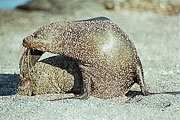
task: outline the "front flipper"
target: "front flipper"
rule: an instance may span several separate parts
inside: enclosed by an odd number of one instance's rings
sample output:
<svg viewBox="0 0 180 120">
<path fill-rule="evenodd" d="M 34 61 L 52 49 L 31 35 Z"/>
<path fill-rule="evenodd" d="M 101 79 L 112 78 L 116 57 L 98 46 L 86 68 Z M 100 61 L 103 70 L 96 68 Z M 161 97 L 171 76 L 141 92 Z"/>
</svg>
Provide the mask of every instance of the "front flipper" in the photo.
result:
<svg viewBox="0 0 180 120">
<path fill-rule="evenodd" d="M 77 99 L 88 99 L 90 95 L 91 89 L 91 82 L 93 77 L 90 73 L 91 69 L 89 66 L 85 65 L 79 65 L 80 68 L 82 73 L 83 84 L 83 88 L 81 94 L 75 96 L 74 98 Z"/>
<path fill-rule="evenodd" d="M 72 97 L 70 97 L 59 99 L 49 100 L 52 101 L 53 101 L 65 99 L 79 99 L 84 100 L 88 99 L 91 93 L 91 81 L 93 77 L 90 71 L 91 71 L 91 67 L 90 67 L 83 65 L 79 65 L 80 68 L 82 73 L 83 84 L 83 88 L 81 92 L 81 94 L 78 94 Z"/>
<path fill-rule="evenodd" d="M 144 74 L 142 65 L 139 57 L 137 57 L 138 62 L 137 67 L 137 73 L 138 71 L 137 76 L 135 82 L 136 80 L 137 84 L 139 84 L 141 91 L 143 94 L 144 95 L 149 95 L 150 94 L 147 89 L 147 87 L 144 81 Z"/>
</svg>

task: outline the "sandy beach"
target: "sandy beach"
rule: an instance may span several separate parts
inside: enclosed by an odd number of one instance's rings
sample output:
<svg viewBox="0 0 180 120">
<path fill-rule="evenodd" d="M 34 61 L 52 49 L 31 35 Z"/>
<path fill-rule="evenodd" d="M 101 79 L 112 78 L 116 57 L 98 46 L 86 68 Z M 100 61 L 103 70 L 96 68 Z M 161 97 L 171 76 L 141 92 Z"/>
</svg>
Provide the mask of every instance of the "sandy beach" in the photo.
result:
<svg viewBox="0 0 180 120">
<path fill-rule="evenodd" d="M 83 119 L 92 120 L 90 119 L 99 120 L 145 120 L 180 120 L 180 38 L 180 15 L 178 14 L 170 16 L 149 11 L 123 10 L 116 6 L 114 10 L 108 10 L 91 2 L 86 2 L 82 8 L 75 11 L 70 11 L 61 14 L 49 12 L 37 11 L 24 11 L 16 9 L 12 10 L 0 11 L 0 91 L 0 119 L 3 120 L 41 119 L 48 120 L 60 119 L 65 120 L 76 120 Z M 145 76 L 145 81 L 148 86 L 149 93 L 164 93 L 162 94 L 155 94 L 147 96 L 144 96 L 140 94 L 138 85 L 134 85 L 131 89 L 130 93 L 125 97 L 121 97 L 110 100 L 99 99 L 91 96 L 88 100 L 82 100 L 74 99 L 54 101 L 47 101 L 47 98 L 53 97 L 53 95 L 45 95 L 27 96 L 13 95 L 20 82 L 18 74 L 19 74 L 19 60 L 24 50 L 22 43 L 23 38 L 31 34 L 40 27 L 51 22 L 78 20 L 91 18 L 99 16 L 105 16 L 111 19 L 115 23 L 119 25 L 130 37 L 130 38 L 135 45 L 143 65 Z M 91 7 L 86 7 L 87 4 Z"/>
</svg>

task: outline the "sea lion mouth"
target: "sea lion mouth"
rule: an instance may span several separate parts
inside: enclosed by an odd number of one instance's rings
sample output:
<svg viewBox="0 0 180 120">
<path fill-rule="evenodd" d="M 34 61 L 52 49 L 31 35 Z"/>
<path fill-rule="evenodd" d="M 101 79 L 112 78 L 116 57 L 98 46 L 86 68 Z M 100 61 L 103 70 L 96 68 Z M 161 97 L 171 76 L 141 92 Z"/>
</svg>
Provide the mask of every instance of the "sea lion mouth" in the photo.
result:
<svg viewBox="0 0 180 120">
<path fill-rule="evenodd" d="M 35 49 L 43 47 L 45 47 L 45 44 L 42 43 L 41 40 L 37 39 L 35 39 L 33 35 L 31 35 L 23 39 L 23 41 L 22 45 L 26 48 L 31 49 Z"/>
<path fill-rule="evenodd" d="M 37 40 L 38 41 L 33 41 L 33 42 L 25 38 L 23 41 L 22 45 L 26 48 L 31 49 L 35 48 L 35 49 L 43 47 L 46 47 L 44 46 L 46 45 L 41 42 Z"/>
</svg>

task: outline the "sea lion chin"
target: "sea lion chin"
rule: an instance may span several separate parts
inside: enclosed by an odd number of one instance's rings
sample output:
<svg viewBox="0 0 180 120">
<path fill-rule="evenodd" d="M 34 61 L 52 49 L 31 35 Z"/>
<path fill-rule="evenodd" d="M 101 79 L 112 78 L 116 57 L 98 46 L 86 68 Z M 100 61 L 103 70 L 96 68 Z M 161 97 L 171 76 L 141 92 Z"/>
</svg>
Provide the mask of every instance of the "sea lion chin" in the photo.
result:
<svg viewBox="0 0 180 120">
<path fill-rule="evenodd" d="M 118 25 L 114 23 L 109 19 L 105 17 L 92 18 L 92 19 L 76 21 L 67 21 L 52 23 L 44 26 L 40 28 L 35 32 L 31 35 L 27 37 L 23 40 L 23 46 L 29 49 L 35 49 L 42 52 L 49 52 L 64 55 L 72 58 L 77 61 L 80 68 L 82 74 L 83 84 L 83 89 L 80 95 L 75 96 L 74 98 L 87 99 L 91 95 L 100 98 L 107 99 L 120 96 L 126 94 L 134 83 L 139 83 L 141 90 L 145 95 L 147 92 L 145 86 L 142 66 L 135 47 L 133 43 L 130 40 L 128 36 Z"/>
</svg>

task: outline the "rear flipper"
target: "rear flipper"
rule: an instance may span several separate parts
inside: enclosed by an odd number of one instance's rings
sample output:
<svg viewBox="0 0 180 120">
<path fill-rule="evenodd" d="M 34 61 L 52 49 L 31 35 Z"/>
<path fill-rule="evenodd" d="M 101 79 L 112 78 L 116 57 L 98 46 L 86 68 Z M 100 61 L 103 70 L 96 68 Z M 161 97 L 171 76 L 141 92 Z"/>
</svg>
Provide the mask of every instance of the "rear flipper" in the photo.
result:
<svg viewBox="0 0 180 120">
<path fill-rule="evenodd" d="M 137 73 L 137 79 L 136 77 L 137 82 L 136 80 L 137 84 L 138 84 L 140 85 L 141 93 L 142 91 L 143 95 L 149 95 L 149 93 L 147 89 L 147 87 L 144 81 L 144 74 L 141 62 L 138 56 L 137 61 L 138 59 Z"/>
</svg>

